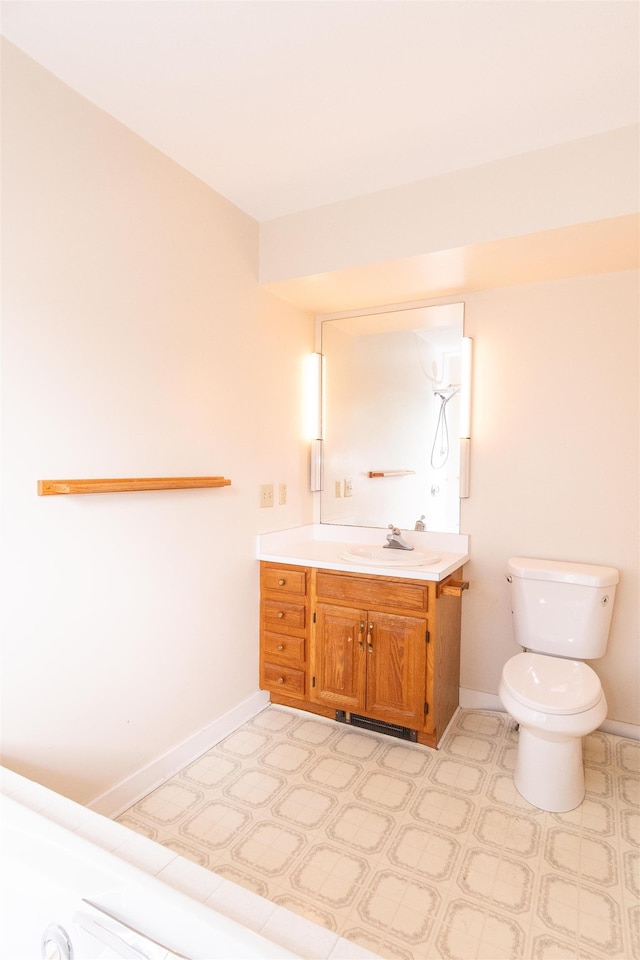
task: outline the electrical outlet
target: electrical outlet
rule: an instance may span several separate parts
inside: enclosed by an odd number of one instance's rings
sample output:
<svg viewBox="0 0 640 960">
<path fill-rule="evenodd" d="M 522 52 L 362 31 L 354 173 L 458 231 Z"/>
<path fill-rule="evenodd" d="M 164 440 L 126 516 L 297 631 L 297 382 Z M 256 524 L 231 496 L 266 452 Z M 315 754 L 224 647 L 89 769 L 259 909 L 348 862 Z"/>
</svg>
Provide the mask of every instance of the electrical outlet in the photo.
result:
<svg viewBox="0 0 640 960">
<path fill-rule="evenodd" d="M 274 485 L 272 484 L 262 484 L 260 488 L 260 507 L 274 507 Z"/>
<path fill-rule="evenodd" d="M 353 494 L 352 479 L 346 478 L 344 481 L 344 497 L 351 497 Z"/>
<path fill-rule="evenodd" d="M 335 484 L 335 497 L 337 498 L 341 498 L 342 494 L 342 488 L 341 481 L 336 479 Z"/>
<path fill-rule="evenodd" d="M 279 505 L 286 505 L 287 501 L 287 487 L 286 483 L 279 483 Z"/>
</svg>

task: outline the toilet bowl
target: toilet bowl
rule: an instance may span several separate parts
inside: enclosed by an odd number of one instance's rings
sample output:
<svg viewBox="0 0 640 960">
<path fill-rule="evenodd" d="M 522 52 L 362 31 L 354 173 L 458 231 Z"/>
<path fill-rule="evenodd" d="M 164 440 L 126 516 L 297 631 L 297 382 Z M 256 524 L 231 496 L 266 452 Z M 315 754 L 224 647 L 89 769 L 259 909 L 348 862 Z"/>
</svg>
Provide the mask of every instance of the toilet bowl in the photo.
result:
<svg viewBox="0 0 640 960">
<path fill-rule="evenodd" d="M 513 557 L 508 562 L 507 580 L 509 584 L 515 640 L 526 650 L 508 660 L 503 669 L 499 690 L 500 699 L 506 711 L 519 725 L 518 748 L 514 781 L 517 790 L 528 802 L 541 809 L 553 812 L 563 812 L 573 809 L 581 803 L 585 794 L 582 739 L 600 726 L 607 714 L 607 703 L 597 674 L 585 661 L 605 656 L 618 576 L 616 568 L 561 561 Z"/>
<path fill-rule="evenodd" d="M 607 704 L 599 679 L 586 663 L 532 653 L 521 653 L 510 659 L 504 667 L 499 694 L 504 708 L 519 725 L 519 740 L 514 782 L 519 793 L 537 808 L 553 812 L 566 812 L 578 806 L 584 798 L 585 789 L 581 739 L 595 730 L 606 718 Z"/>
</svg>

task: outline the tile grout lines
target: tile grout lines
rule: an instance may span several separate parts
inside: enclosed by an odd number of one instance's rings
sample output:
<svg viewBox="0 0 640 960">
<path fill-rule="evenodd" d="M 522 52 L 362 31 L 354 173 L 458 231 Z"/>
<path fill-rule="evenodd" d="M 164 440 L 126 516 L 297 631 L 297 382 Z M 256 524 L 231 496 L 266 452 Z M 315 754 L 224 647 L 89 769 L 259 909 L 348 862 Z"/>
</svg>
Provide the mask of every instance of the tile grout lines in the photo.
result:
<svg viewBox="0 0 640 960">
<path fill-rule="evenodd" d="M 438 751 L 272 705 L 121 815 L 118 821 L 274 903 L 311 919 L 342 937 L 390 960 L 462 960 L 509 957 L 515 960 L 640 960 L 638 873 L 640 838 L 638 800 L 639 743 L 597 732 L 585 741 L 588 794 L 580 808 L 567 814 L 547 814 L 532 807 L 516 793 L 512 778 L 518 736 L 505 714 L 461 709 Z"/>
</svg>

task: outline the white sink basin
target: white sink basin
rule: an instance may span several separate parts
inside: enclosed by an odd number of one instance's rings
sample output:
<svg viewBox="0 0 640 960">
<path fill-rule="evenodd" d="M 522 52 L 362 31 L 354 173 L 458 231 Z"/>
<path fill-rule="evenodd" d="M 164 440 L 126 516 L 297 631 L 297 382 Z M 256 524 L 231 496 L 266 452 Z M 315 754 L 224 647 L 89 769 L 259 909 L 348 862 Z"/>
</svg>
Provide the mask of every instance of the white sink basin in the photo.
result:
<svg viewBox="0 0 640 960">
<path fill-rule="evenodd" d="M 364 545 L 350 547 L 339 554 L 340 559 L 355 563 L 383 566 L 417 566 L 436 563 L 440 560 L 440 556 L 415 549 L 411 551 Z"/>
</svg>

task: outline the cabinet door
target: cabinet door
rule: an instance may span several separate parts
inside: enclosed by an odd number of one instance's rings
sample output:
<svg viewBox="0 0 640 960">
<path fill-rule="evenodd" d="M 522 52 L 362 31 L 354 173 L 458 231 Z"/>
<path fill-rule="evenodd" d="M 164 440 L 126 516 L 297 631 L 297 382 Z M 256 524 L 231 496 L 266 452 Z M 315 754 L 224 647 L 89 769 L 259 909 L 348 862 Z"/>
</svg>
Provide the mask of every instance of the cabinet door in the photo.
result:
<svg viewBox="0 0 640 960">
<path fill-rule="evenodd" d="M 364 699 L 366 659 L 364 651 L 364 631 L 366 620 L 364 612 L 348 608 L 318 603 L 316 614 L 315 652 L 313 670 L 316 686 L 310 691 L 313 700 L 338 709 L 357 712 L 361 711 Z"/>
<path fill-rule="evenodd" d="M 413 728 L 424 725 L 424 717 L 426 653 L 426 625 L 423 619 L 370 612 L 367 627 L 366 655 L 367 665 L 366 700 L 365 714 L 392 723 Z"/>
</svg>

